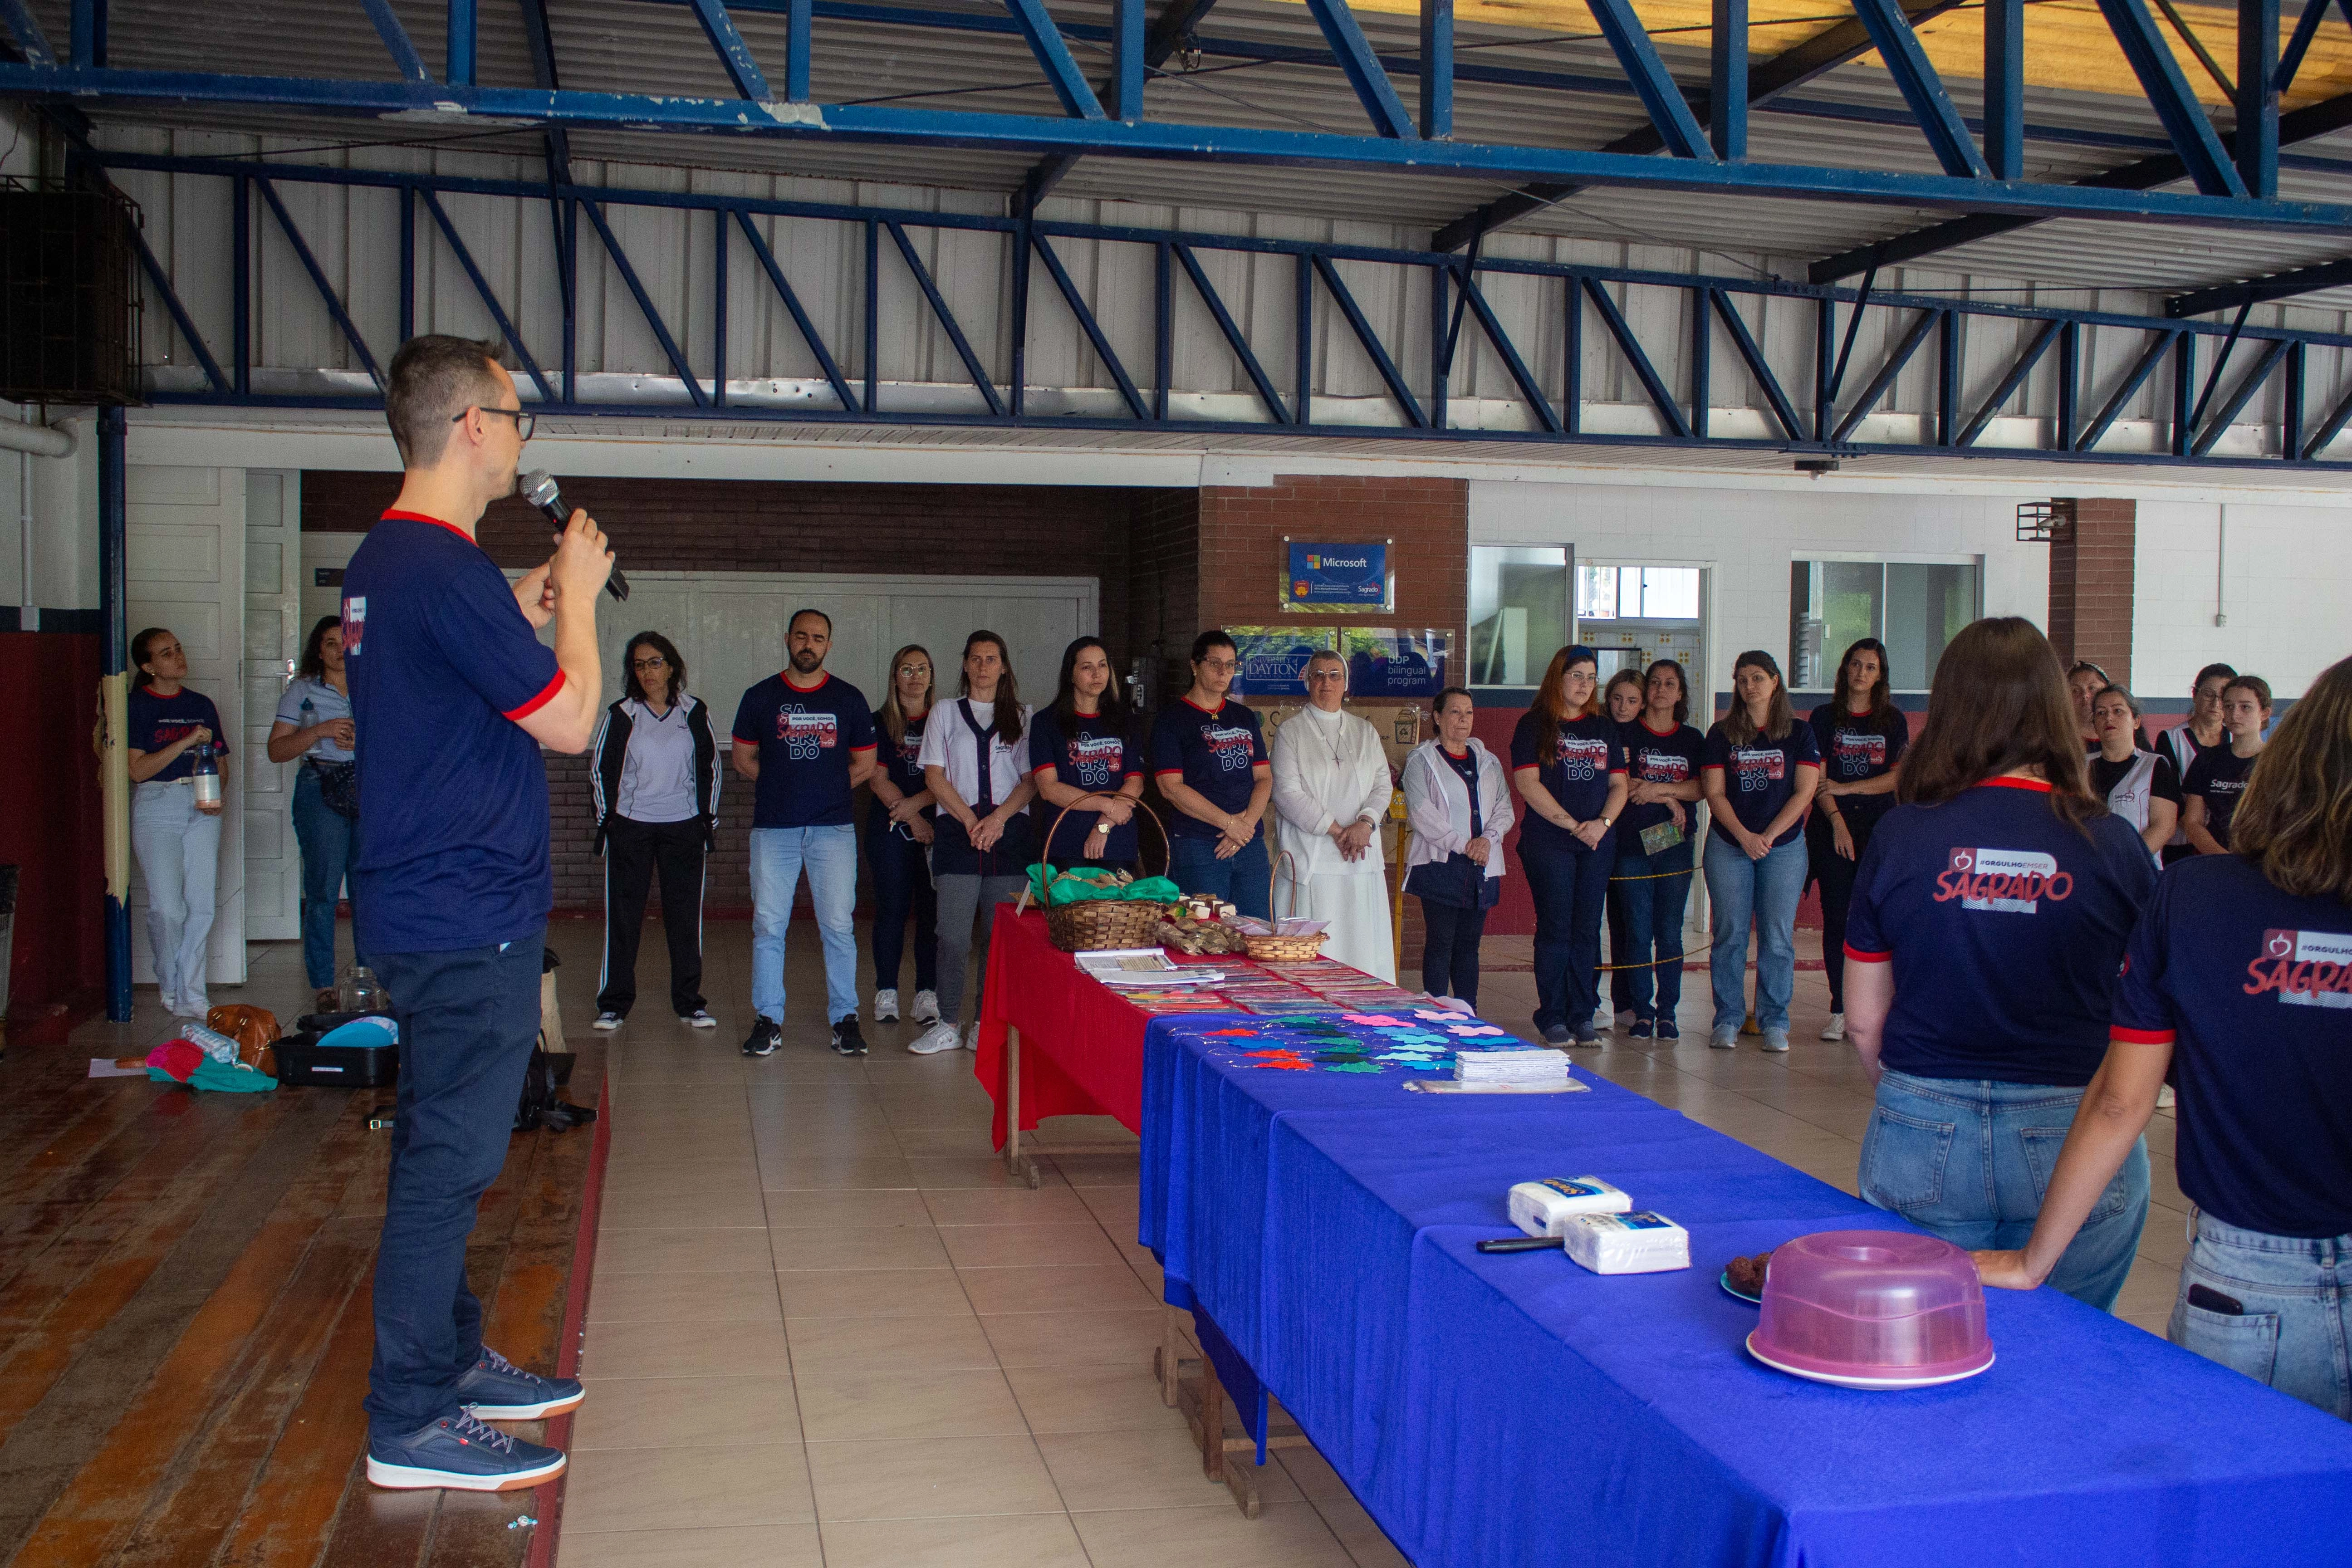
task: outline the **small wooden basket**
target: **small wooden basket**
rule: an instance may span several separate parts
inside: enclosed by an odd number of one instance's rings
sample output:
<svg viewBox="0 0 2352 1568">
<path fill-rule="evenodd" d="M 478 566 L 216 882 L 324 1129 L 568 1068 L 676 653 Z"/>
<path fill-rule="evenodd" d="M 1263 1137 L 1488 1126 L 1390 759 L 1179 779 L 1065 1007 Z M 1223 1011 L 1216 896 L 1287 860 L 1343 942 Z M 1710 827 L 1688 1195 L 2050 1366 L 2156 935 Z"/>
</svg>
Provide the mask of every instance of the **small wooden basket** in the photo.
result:
<svg viewBox="0 0 2352 1568">
<path fill-rule="evenodd" d="M 1055 906 L 1048 896 L 1043 906 L 1047 921 L 1049 940 L 1057 950 L 1075 952 L 1159 946 L 1158 928 L 1165 906 L 1150 900 L 1095 899 Z M 1040 863 L 1049 865 L 1050 847 L 1062 820 L 1088 799 L 1109 799 L 1108 795 L 1094 794 L 1081 797 L 1056 815 L 1040 847 Z M 1168 851 L 1165 826 L 1139 798 L 1133 803 L 1161 832 L 1164 856 Z M 1047 890 L 1069 873 L 1048 871 Z M 1025 885 L 1015 912 L 1026 908 L 1031 890 Z"/>
<path fill-rule="evenodd" d="M 1245 934 L 1246 952 L 1251 958 L 1261 962 L 1304 962 L 1317 958 L 1328 935 L 1328 931 L 1302 935 L 1264 934 Z M 1293 918 L 1297 918 L 1298 864 L 1286 849 L 1279 853 L 1269 871 L 1268 924 L 1278 929 L 1280 919 L 1275 913 L 1275 891 L 1282 861 L 1292 863 L 1294 880 Z"/>
</svg>

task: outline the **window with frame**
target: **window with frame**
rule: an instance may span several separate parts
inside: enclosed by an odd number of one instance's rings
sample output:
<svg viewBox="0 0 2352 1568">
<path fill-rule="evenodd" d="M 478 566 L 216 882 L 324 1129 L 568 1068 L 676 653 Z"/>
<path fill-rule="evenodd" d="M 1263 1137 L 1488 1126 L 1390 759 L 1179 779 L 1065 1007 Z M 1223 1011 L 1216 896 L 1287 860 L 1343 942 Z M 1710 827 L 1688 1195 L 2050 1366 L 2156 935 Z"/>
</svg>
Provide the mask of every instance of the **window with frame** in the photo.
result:
<svg viewBox="0 0 2352 1568">
<path fill-rule="evenodd" d="M 1570 641 L 1570 551 L 1561 546 L 1473 546 L 1470 551 L 1469 594 L 1470 643 L 1466 685 L 1513 687 L 1535 686 L 1556 648 Z"/>
<path fill-rule="evenodd" d="M 1795 560 L 1791 566 L 1789 684 L 1792 690 L 1828 692 L 1834 687 L 1838 659 L 1854 641 L 1874 637 L 1887 646 L 1890 684 L 1895 690 L 1925 692 L 1930 687 L 1935 668 L 1948 642 L 1981 612 L 1981 570 L 1979 561 L 1899 562 L 1824 558 Z"/>
</svg>

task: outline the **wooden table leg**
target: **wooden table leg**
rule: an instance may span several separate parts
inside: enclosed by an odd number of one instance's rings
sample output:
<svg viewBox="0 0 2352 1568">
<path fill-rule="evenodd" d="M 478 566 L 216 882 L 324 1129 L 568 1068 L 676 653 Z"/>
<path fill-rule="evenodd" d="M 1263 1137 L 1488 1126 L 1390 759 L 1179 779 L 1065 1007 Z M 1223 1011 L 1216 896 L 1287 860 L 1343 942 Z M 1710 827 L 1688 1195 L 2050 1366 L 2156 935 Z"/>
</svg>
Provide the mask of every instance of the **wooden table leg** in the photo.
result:
<svg viewBox="0 0 2352 1568">
<path fill-rule="evenodd" d="M 1042 1173 L 1033 1159 L 1022 1152 L 1020 1083 L 1021 1038 L 1017 1027 L 1008 1026 L 1003 1058 L 1003 1075 L 1001 1100 L 1005 1110 L 1008 1132 L 1003 1159 L 1008 1172 L 1033 1190 L 1041 1186 Z"/>
</svg>

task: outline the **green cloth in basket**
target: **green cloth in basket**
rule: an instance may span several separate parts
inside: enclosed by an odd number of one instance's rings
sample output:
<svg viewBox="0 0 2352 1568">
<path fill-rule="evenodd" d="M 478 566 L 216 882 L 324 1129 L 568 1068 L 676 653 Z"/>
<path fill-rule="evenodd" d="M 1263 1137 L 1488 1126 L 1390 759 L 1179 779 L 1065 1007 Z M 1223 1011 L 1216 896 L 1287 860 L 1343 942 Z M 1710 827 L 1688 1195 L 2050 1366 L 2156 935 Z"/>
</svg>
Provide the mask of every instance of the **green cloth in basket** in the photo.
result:
<svg viewBox="0 0 2352 1568">
<path fill-rule="evenodd" d="M 1082 868 L 1055 874 L 1041 863 L 1029 867 L 1032 896 L 1055 906 L 1096 900 L 1112 900 L 1170 902 L 1181 898 L 1181 889 L 1165 877 L 1143 879 L 1122 886 L 1117 883 L 1117 871 Z"/>
</svg>

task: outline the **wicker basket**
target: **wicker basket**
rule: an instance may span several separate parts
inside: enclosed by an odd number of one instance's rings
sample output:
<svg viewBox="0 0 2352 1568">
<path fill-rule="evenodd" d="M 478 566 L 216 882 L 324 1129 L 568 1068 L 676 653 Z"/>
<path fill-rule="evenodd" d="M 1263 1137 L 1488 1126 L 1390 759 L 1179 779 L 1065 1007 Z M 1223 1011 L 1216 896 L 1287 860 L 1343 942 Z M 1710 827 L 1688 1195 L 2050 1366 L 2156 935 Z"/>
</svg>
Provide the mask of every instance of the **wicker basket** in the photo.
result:
<svg viewBox="0 0 2352 1568">
<path fill-rule="evenodd" d="M 1306 935 L 1247 934 L 1245 940 L 1248 956 L 1261 962 L 1302 962 L 1317 958 L 1328 935 L 1328 931 Z M 1294 915 L 1296 919 L 1297 865 L 1286 849 L 1279 854 L 1269 872 L 1269 925 L 1278 929 L 1280 921 L 1275 914 L 1275 890 L 1281 863 L 1287 860 L 1292 863 L 1294 878 Z"/>
<path fill-rule="evenodd" d="M 1147 900 L 1087 900 L 1055 906 L 1048 899 L 1043 906 L 1047 921 L 1049 940 L 1057 950 L 1073 952 L 1159 946 L 1158 928 L 1165 906 Z M 1041 863 L 1046 864 L 1053 839 L 1063 819 L 1087 799 L 1108 799 L 1107 795 L 1087 795 L 1063 808 L 1048 829 L 1040 850 Z M 1167 833 L 1155 814 L 1139 799 L 1133 803 L 1161 832 L 1164 856 L 1167 848 Z M 1025 885 L 1015 912 L 1025 909 L 1031 892 Z M 1048 872 L 1047 889 L 1068 872 Z"/>
</svg>

